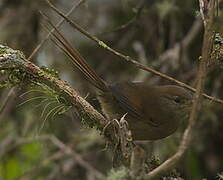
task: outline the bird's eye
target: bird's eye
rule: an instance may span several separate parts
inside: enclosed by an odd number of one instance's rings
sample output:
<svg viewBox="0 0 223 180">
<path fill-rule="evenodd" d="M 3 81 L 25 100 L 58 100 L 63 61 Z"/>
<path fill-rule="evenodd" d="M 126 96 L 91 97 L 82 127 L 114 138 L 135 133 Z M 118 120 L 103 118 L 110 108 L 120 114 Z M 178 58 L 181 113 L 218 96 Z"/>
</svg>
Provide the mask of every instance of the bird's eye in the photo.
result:
<svg viewBox="0 0 223 180">
<path fill-rule="evenodd" d="M 175 96 L 173 99 L 175 103 L 179 103 L 177 104 L 181 103 L 182 100 L 181 99 L 179 96 Z"/>
</svg>

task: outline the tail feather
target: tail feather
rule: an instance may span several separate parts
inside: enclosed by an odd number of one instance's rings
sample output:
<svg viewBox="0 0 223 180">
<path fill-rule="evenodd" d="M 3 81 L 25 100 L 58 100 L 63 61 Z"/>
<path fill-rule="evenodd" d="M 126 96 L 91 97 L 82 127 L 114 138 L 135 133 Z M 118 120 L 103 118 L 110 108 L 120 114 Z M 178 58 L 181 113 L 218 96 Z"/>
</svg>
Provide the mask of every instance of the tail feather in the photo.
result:
<svg viewBox="0 0 223 180">
<path fill-rule="evenodd" d="M 72 46 L 52 23 L 48 20 L 49 24 L 55 29 L 55 32 L 52 32 L 54 39 L 52 37 L 52 39 L 56 46 L 57 46 L 69 57 L 71 61 L 84 75 L 87 80 L 93 85 L 97 88 L 102 91 L 107 91 L 107 87 L 106 82 L 102 80 L 92 68 L 87 64 L 85 60 L 78 51 L 73 47 Z"/>
</svg>

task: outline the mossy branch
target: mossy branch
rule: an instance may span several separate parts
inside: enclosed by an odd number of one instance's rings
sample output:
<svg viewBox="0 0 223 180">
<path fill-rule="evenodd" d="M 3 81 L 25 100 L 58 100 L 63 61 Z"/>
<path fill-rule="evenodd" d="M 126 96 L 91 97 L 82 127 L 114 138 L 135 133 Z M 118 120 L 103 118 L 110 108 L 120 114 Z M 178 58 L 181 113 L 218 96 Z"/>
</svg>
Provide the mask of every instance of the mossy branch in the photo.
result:
<svg viewBox="0 0 223 180">
<path fill-rule="evenodd" d="M 90 127 L 95 127 L 99 130 L 104 134 L 108 141 L 116 151 L 120 152 L 118 158 L 121 162 L 121 164 L 127 164 L 130 160 L 132 149 L 132 141 L 126 140 L 122 140 L 121 136 L 125 137 L 124 135 L 129 131 L 122 126 L 118 127 L 120 126 L 114 121 L 110 121 L 101 114 L 83 98 L 78 94 L 76 90 L 70 87 L 67 83 L 48 71 L 42 69 L 26 59 L 22 52 L 15 50 L 3 45 L 0 45 L 0 72 L 1 70 L 21 72 L 23 73 L 16 73 L 15 75 L 21 81 L 16 81 L 22 83 L 35 84 L 43 86 L 44 85 L 48 87 L 54 91 L 65 101 L 67 106 L 71 106 L 76 108 L 80 115 L 84 120 L 86 124 Z M 130 144 L 122 149 L 120 144 L 125 144 Z"/>
<path fill-rule="evenodd" d="M 66 82 L 51 74 L 32 63 L 26 59 L 22 52 L 15 50 L 3 45 L 0 45 L 0 70 L 19 70 L 28 75 L 30 77 L 25 81 L 29 81 L 31 83 L 37 83 L 46 85 L 50 88 L 57 92 L 59 94 L 64 98 L 66 99 L 67 103 L 76 108 L 81 115 L 89 119 L 89 122 L 91 122 L 90 126 L 96 126 L 98 129 L 103 130 L 104 126 L 106 125 L 108 121 L 97 111 L 83 98 L 78 95 L 77 91 L 69 86 Z"/>
</svg>

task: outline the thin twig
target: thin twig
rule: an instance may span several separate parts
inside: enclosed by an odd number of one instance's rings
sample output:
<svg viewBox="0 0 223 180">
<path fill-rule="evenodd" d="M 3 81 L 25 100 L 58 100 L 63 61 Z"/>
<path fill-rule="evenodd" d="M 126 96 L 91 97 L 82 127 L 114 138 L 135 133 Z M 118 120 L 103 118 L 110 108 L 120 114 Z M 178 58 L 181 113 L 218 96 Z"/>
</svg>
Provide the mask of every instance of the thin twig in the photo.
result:
<svg viewBox="0 0 223 180">
<path fill-rule="evenodd" d="M 48 140 L 54 144 L 57 147 L 65 153 L 65 154 L 73 156 L 74 158 L 77 162 L 79 164 L 83 167 L 85 168 L 94 174 L 96 178 L 103 179 L 105 179 L 105 176 L 100 172 L 83 159 L 80 155 L 73 150 L 73 149 L 66 145 L 56 137 L 53 135 L 41 135 L 41 136 L 33 138 L 21 138 L 16 141 L 16 145 L 20 145 L 25 143 L 29 143 L 35 141 L 44 141 Z"/>
<path fill-rule="evenodd" d="M 119 31 L 120 31 L 129 27 L 133 25 L 134 25 L 135 21 L 136 23 L 138 19 L 139 19 L 142 12 L 144 8 L 146 0 L 142 0 L 144 1 L 141 1 L 136 9 L 137 9 L 134 17 L 126 23 L 118 27 L 113 29 L 113 30 L 103 32 L 98 34 L 99 35 L 101 35 L 109 33 L 113 33 Z"/>
<path fill-rule="evenodd" d="M 11 88 L 4 100 L 3 99 L 2 106 L 0 108 L 0 118 L 1 120 L 1 116 L 6 107 L 8 103 L 10 98 L 14 92 L 15 91 L 15 87 L 14 87 L 12 88 Z"/>
<path fill-rule="evenodd" d="M 93 35 L 88 32 L 75 22 L 66 17 L 62 12 L 58 9 L 48 0 L 46 0 L 46 1 L 52 9 L 66 20 L 72 27 L 80 32 L 90 39 L 94 41 L 100 46 L 108 50 L 114 54 L 115 55 L 123 59 L 129 63 L 143 70 L 150 72 L 154 74 L 177 84 L 194 92 L 196 92 L 196 89 L 178 80 L 153 69 L 142 64 L 141 64 L 134 59 L 129 56 L 127 56 L 113 49 L 106 44 L 102 41 L 97 38 L 97 37 Z M 215 97 L 213 97 L 203 93 L 202 95 L 207 98 L 213 101 L 223 104 L 223 100 Z"/>
<path fill-rule="evenodd" d="M 54 32 L 54 27 L 46 36 L 36 47 L 28 58 L 29 62 L 31 60 L 40 49 L 49 38 L 52 32 Z M 68 13 L 64 16 L 68 17 L 72 14 L 71 13 L 83 3 L 86 1 L 84 0 L 80 0 L 76 5 L 76 0 L 75 3 Z M 57 28 L 61 26 L 64 22 L 65 20 L 63 17 L 56 25 Z"/>
<path fill-rule="evenodd" d="M 16 68 L 21 69 L 34 78 L 30 78 L 32 83 L 34 80 L 36 84 L 37 83 L 45 85 L 57 92 L 67 100 L 67 104 L 69 102 L 71 106 L 73 106 L 78 109 L 78 111 L 82 116 L 86 117 L 91 125 L 91 126 L 96 125 L 98 129 L 103 129 L 103 127 L 107 124 L 108 120 L 101 114 L 90 105 L 86 100 L 79 96 L 79 94 L 76 90 L 72 88 L 64 81 L 46 72 L 39 67 L 27 60 L 24 56 L 20 51 L 16 51 L 6 46 L 0 44 L 0 49 L 4 52 L 0 57 L 0 69 L 14 69 Z M 109 136 L 113 134 L 111 132 L 109 135 L 108 133 L 108 138 L 112 138 L 113 137 Z"/>
<path fill-rule="evenodd" d="M 35 165 L 28 170 L 21 174 L 12 180 L 23 180 L 28 178 L 29 179 L 35 175 L 46 165 L 53 161 L 55 161 L 63 158 L 65 154 L 63 153 L 65 152 L 59 151 L 57 152 L 56 152 L 45 159 L 36 165 Z M 25 141 L 24 143 L 26 143 Z M 29 143 L 28 141 L 27 143 Z"/>
<path fill-rule="evenodd" d="M 188 48 L 191 43 L 197 36 L 197 35 L 201 30 L 202 25 L 202 21 L 200 17 L 198 17 L 194 22 L 190 29 L 185 36 L 181 41 L 174 44 L 173 47 L 168 49 L 162 53 L 159 57 L 160 64 L 161 63 L 168 59 L 173 59 L 180 56 L 180 48 L 183 48 L 184 51 L 187 51 Z"/>
<path fill-rule="evenodd" d="M 184 133 L 181 143 L 176 153 L 162 164 L 158 167 L 156 168 L 145 176 L 145 179 L 148 180 L 152 179 L 165 172 L 169 169 L 173 167 L 182 157 L 183 156 L 190 145 L 192 140 L 193 134 L 195 127 L 198 114 L 201 108 L 202 94 L 202 93 L 204 89 L 204 85 L 206 74 L 207 63 L 209 59 L 212 48 L 213 40 L 213 33 L 212 29 L 213 23 L 213 13 L 214 9 L 213 2 L 215 0 L 213 0 L 209 1 L 210 4 L 209 9 L 205 9 L 209 12 L 208 16 L 205 16 L 205 22 L 204 20 L 205 27 L 204 38 L 203 42 L 202 55 L 202 60 L 200 61 L 199 68 L 197 74 L 197 81 L 196 92 L 194 96 L 194 101 L 190 115 L 189 122 L 188 126 Z M 200 7 L 202 11 L 202 7 Z"/>
</svg>

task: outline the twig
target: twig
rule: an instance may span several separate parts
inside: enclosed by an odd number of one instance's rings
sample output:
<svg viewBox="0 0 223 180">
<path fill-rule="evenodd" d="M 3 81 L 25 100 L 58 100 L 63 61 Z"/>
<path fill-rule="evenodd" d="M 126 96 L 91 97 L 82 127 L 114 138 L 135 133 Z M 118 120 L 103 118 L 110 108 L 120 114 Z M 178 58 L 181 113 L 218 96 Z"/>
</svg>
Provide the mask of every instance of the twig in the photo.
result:
<svg viewBox="0 0 223 180">
<path fill-rule="evenodd" d="M 130 169 L 131 169 L 130 174 L 133 179 L 135 179 L 139 176 L 142 175 L 144 168 L 145 158 L 146 154 L 144 150 L 140 147 L 139 146 L 135 146 L 133 150 L 131 158 Z"/>
<path fill-rule="evenodd" d="M 208 16 L 205 16 L 205 22 L 204 20 L 205 27 L 204 38 L 203 42 L 202 55 L 202 60 L 200 61 L 199 68 L 197 74 L 197 81 L 196 92 L 194 96 L 194 101 L 190 115 L 189 122 L 188 126 L 184 133 L 182 140 L 177 152 L 171 157 L 168 159 L 161 165 L 146 175 L 145 178 L 147 180 L 152 179 L 163 173 L 174 166 L 182 157 L 190 146 L 193 134 L 195 127 L 197 117 L 201 107 L 202 95 L 206 75 L 206 71 L 207 63 L 209 59 L 212 48 L 213 40 L 213 33 L 212 31 L 214 11 L 214 0 L 210 0 L 209 3 L 210 5 L 208 9 L 204 9 L 208 12 Z"/>
<path fill-rule="evenodd" d="M 159 61 L 162 62 L 168 59 L 176 59 L 176 57 L 179 57 L 180 53 L 180 48 L 182 47 L 184 51 L 187 51 L 188 47 L 191 43 L 197 36 L 198 33 L 201 29 L 202 25 L 202 21 L 200 17 L 198 17 L 194 22 L 190 29 L 182 40 L 182 41 L 176 43 L 173 47 L 173 48 L 168 49 L 159 56 Z"/>
<path fill-rule="evenodd" d="M 49 38 L 52 32 L 54 32 L 54 29 L 52 29 L 47 35 L 43 40 L 42 38 L 42 40 L 36 47 L 28 58 L 29 62 L 31 60 L 40 49 Z M 66 17 L 69 17 L 70 14 L 83 3 L 86 1 L 84 0 L 80 0 L 76 5 L 76 0 L 75 3 L 68 13 L 67 12 Z M 63 17 L 56 25 L 57 29 L 59 27 L 64 23 L 65 19 Z"/>
<path fill-rule="evenodd" d="M 38 173 L 38 171 L 40 171 L 43 166 L 44 168 L 44 165 L 48 164 L 53 161 L 57 160 L 62 159 L 63 156 L 64 158 L 64 153 L 61 151 L 57 151 L 59 152 L 56 152 L 42 161 L 36 165 L 33 166 L 35 167 L 32 167 L 28 170 L 23 173 L 12 180 L 21 180 L 19 179 L 23 180 L 29 178 L 27 179 L 31 179 L 28 177 L 32 177 Z M 25 140 L 23 144 L 32 142 L 33 141 L 28 141 L 27 143 Z"/>
<path fill-rule="evenodd" d="M 27 60 L 21 52 L 13 50 L 6 46 L 0 45 L 0 70 L 3 69 L 7 70 L 8 69 L 16 69 L 23 72 L 27 75 L 26 79 L 27 83 L 33 83 L 46 86 L 58 93 L 65 100 L 67 105 L 75 107 L 80 114 L 85 120 L 85 123 L 91 127 L 95 127 L 102 132 L 104 128 L 109 122 L 106 118 L 91 106 L 84 98 L 80 97 L 76 90 L 70 87 L 67 83 L 56 77 L 51 75 L 51 74 L 44 71 L 34 64 Z M 118 127 L 112 123 L 110 127 L 106 129 L 104 135 L 109 141 L 112 147 L 117 145 L 119 139 L 114 130 Z"/>
<path fill-rule="evenodd" d="M 0 116 L 1 118 L 1 114 L 2 114 L 4 110 L 7 105 L 7 103 L 8 103 L 11 96 L 14 92 L 15 88 L 14 86 L 13 89 L 12 87 L 3 101 L 2 106 L 0 108 Z"/>
<path fill-rule="evenodd" d="M 193 23 L 193 24 L 190 29 L 187 33 L 185 37 L 182 41 L 182 44 L 184 48 L 188 48 L 188 47 L 191 43 L 198 35 L 199 31 L 200 32 L 202 28 L 202 21 L 200 17 L 197 17 Z"/>
<path fill-rule="evenodd" d="M 53 135 L 41 135 L 41 136 L 33 138 L 21 138 L 16 141 L 16 145 L 20 145 L 25 143 L 29 143 L 35 141 L 44 141 L 48 140 L 50 141 L 63 152 L 67 155 L 70 155 L 74 157 L 74 158 L 77 162 L 79 164 L 83 167 L 85 168 L 94 174 L 96 178 L 103 179 L 105 179 L 105 176 L 100 172 L 83 159 L 80 155 L 76 153 L 73 149 L 66 145 L 56 137 Z M 49 161 L 44 161 L 44 163 L 47 163 Z"/>
<path fill-rule="evenodd" d="M 134 17 L 126 23 L 118 27 L 113 29 L 113 30 L 103 32 L 97 35 L 101 35 L 109 33 L 113 33 L 127 28 L 133 25 L 139 18 L 144 8 L 146 0 L 142 0 L 144 1 L 141 1 L 136 9 L 137 9 Z"/>
<path fill-rule="evenodd" d="M 134 42 L 133 45 L 133 49 L 137 52 L 139 61 L 141 62 L 139 63 L 146 64 L 147 64 L 145 49 L 143 48 L 142 44 L 137 41 L 138 42 Z M 135 76 L 133 81 L 144 81 L 146 78 L 148 74 L 146 71 L 140 71 L 139 69 L 139 71 Z"/>
<path fill-rule="evenodd" d="M 194 92 L 196 92 L 196 89 L 184 83 L 162 73 L 144 65 L 139 63 L 134 59 L 129 56 L 127 56 L 113 49 L 106 44 L 102 41 L 97 38 L 96 36 L 92 35 L 75 22 L 66 17 L 62 12 L 58 9 L 48 0 L 46 0 L 46 1 L 53 10 L 61 16 L 75 29 L 76 29 L 90 39 L 94 41 L 100 46 L 108 50 L 114 54 L 115 55 L 123 59 L 129 63 L 141 69 L 152 73 L 177 84 L 190 90 Z M 203 93 L 202 95 L 207 98 L 213 101 L 223 104 L 223 100 L 215 97 L 213 97 Z"/>
<path fill-rule="evenodd" d="M 12 134 L 9 134 L 9 135 L 2 139 L 1 138 L 0 149 L 0 159 L 4 156 L 7 151 L 12 143 L 14 142 L 15 138 L 16 137 Z"/>
<path fill-rule="evenodd" d="M 107 123 L 107 119 L 106 119 L 85 100 L 84 98 L 80 97 L 76 90 L 72 88 L 65 82 L 54 76 L 53 76 L 41 69 L 37 66 L 26 59 L 20 51 L 17 51 L 13 50 L 6 46 L 0 45 L 0 51 L 5 52 L 0 55 L 0 69 L 14 69 L 16 68 L 24 71 L 30 75 L 30 81 L 35 81 L 35 83 L 43 84 L 54 90 L 63 96 L 70 104 L 79 110 L 77 111 L 91 123 L 91 126 L 97 125 L 97 129 L 98 128 L 102 130 L 103 128 Z M 107 133 L 110 134 L 114 134 L 112 133 Z"/>
</svg>

